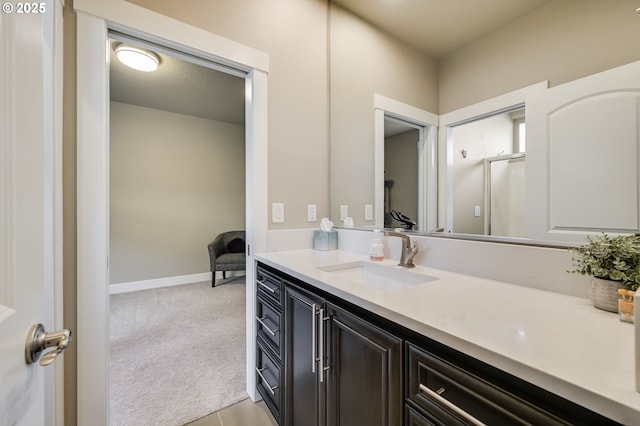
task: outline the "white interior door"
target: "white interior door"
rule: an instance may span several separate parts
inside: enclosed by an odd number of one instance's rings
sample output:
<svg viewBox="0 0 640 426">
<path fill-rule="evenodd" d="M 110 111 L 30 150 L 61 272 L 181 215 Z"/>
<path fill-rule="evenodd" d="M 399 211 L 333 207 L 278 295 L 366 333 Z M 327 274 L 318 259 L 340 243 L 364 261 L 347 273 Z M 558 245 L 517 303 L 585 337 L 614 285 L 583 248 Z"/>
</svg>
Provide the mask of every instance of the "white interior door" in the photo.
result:
<svg viewBox="0 0 640 426">
<path fill-rule="evenodd" d="M 55 0 L 26 6 L 15 3 L 5 3 L 0 18 L 0 278 L 0 425 L 42 425 L 55 423 L 52 382 L 52 367 L 41 367 L 38 362 L 27 365 L 25 358 L 25 344 L 28 332 L 32 325 L 42 323 L 49 331 L 53 326 L 54 251 L 54 157 L 53 64 L 54 17 L 60 10 Z M 31 7 L 21 11 L 17 7 Z M 39 8 L 36 14 L 32 7 Z"/>
<path fill-rule="evenodd" d="M 640 62 L 636 62 L 555 87 L 526 98 L 527 154 L 526 178 L 527 192 L 527 235 L 536 238 L 561 241 L 583 241 L 586 235 L 600 231 L 612 233 L 635 233 L 640 231 L 639 189 L 640 119 Z"/>
</svg>

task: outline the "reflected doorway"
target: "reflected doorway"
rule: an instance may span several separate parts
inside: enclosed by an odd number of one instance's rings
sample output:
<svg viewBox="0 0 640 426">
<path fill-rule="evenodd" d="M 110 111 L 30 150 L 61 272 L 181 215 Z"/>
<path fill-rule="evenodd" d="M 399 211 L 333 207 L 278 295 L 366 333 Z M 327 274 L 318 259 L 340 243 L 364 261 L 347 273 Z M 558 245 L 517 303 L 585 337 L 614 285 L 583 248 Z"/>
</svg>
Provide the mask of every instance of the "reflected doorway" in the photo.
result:
<svg viewBox="0 0 640 426">
<path fill-rule="evenodd" d="M 375 125 L 374 140 L 374 203 L 376 228 L 391 227 L 406 227 L 403 223 L 397 220 L 389 221 L 388 215 L 394 210 L 408 216 L 416 222 L 414 230 L 427 231 L 437 227 L 437 193 L 436 140 L 438 116 L 404 103 L 376 94 L 374 98 L 374 121 Z"/>
<path fill-rule="evenodd" d="M 421 133 L 422 127 L 397 118 L 385 116 L 384 125 L 384 190 L 384 228 L 402 227 L 406 225 L 394 218 L 394 213 L 402 215 L 416 222 L 418 218 L 419 147 L 421 142 Z"/>
</svg>

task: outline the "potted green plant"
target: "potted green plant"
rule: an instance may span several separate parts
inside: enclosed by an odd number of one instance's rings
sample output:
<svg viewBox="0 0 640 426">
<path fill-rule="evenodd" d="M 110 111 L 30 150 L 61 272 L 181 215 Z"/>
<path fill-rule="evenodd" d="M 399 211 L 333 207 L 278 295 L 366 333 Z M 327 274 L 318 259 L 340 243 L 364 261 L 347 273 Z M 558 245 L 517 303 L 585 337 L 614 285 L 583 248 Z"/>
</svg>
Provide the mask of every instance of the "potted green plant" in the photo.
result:
<svg viewBox="0 0 640 426">
<path fill-rule="evenodd" d="M 603 233 L 597 237 L 587 237 L 587 243 L 581 246 L 568 249 L 577 256 L 572 258 L 574 269 L 567 272 L 592 276 L 591 285 L 589 291 L 589 297 L 595 307 L 617 313 L 618 288 L 624 288 L 635 291 L 640 286 L 640 234 L 628 234 L 613 236 Z"/>
</svg>

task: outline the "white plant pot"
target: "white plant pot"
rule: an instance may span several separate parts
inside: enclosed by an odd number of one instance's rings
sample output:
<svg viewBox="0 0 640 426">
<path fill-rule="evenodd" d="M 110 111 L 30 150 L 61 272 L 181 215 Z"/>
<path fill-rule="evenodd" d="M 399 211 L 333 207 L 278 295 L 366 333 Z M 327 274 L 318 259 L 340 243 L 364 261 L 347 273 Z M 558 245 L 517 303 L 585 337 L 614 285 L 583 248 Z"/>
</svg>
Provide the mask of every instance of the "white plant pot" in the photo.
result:
<svg viewBox="0 0 640 426">
<path fill-rule="evenodd" d="M 618 311 L 618 303 L 619 295 L 617 290 L 624 287 L 620 282 L 602 279 L 601 278 L 591 277 L 591 285 L 588 294 L 591 301 L 594 307 L 607 311 L 617 313 Z"/>
</svg>

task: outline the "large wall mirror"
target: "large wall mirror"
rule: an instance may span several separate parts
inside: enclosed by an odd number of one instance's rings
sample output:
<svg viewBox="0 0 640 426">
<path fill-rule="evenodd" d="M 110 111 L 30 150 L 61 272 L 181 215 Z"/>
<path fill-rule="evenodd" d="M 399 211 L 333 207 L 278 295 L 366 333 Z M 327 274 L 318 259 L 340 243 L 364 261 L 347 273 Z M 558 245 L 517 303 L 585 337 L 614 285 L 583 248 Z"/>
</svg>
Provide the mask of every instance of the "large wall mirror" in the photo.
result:
<svg viewBox="0 0 640 426">
<path fill-rule="evenodd" d="M 517 105 L 505 111 L 496 112 L 451 126 L 447 130 L 447 150 L 451 152 L 450 161 L 451 186 L 446 189 L 450 201 L 450 215 L 445 222 L 445 232 L 525 238 L 525 173 L 526 151 L 525 110 L 523 105 Z"/>
<path fill-rule="evenodd" d="M 574 212 L 559 211 L 569 195 L 580 185 L 559 177 L 564 166 L 557 160 L 550 161 L 548 153 L 563 152 L 556 141 L 553 150 L 548 140 L 529 140 L 529 109 L 525 99 L 535 91 L 545 91 L 640 60 L 640 52 L 632 40 L 640 39 L 640 24 L 632 2 L 617 2 L 562 0 L 493 0 L 479 4 L 473 0 L 442 3 L 429 0 L 397 2 L 370 2 L 359 0 L 331 0 L 330 7 L 331 173 L 331 217 L 335 224 L 342 224 L 341 216 L 350 216 L 355 227 L 400 227 L 404 224 L 389 219 L 389 210 L 397 210 L 416 220 L 418 232 L 441 231 L 448 234 L 477 235 L 483 238 L 508 237 L 536 241 L 577 240 L 588 231 L 632 232 L 638 228 L 636 217 L 632 214 L 621 228 L 595 217 L 573 225 Z M 410 160 L 407 145 L 420 143 L 419 126 L 394 133 L 393 138 L 403 139 L 402 156 L 393 149 L 402 142 L 389 140 L 381 154 L 378 134 L 403 125 L 403 118 L 388 114 L 380 121 L 376 98 L 381 96 L 433 115 L 439 126 L 423 127 L 438 136 L 437 148 L 426 161 L 427 170 L 437 170 L 437 174 L 421 173 L 416 186 L 400 182 L 420 166 L 419 157 Z M 477 117 L 454 118 L 461 111 L 504 95 L 525 91 L 509 105 L 478 111 Z M 627 155 L 637 152 L 638 135 L 625 135 Z M 563 190 L 544 194 L 541 182 Z M 579 163 L 582 155 L 565 156 L 563 160 Z M 417 185 L 423 186 L 411 203 L 406 194 L 415 194 Z M 562 129 L 565 138 L 571 139 L 572 130 Z M 630 195 L 638 186 L 623 189 Z M 390 176 L 402 171 L 403 177 Z M 606 207 L 597 214 L 606 214 Z"/>
</svg>

